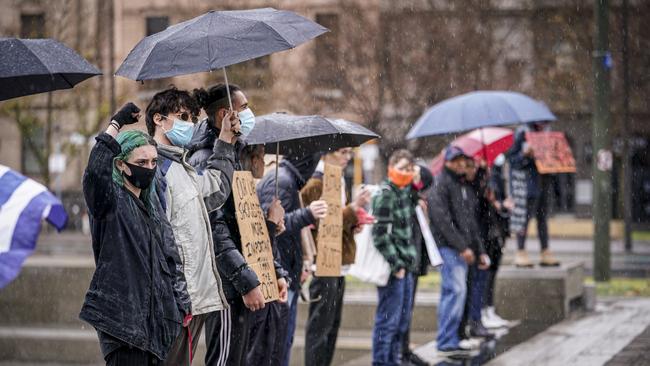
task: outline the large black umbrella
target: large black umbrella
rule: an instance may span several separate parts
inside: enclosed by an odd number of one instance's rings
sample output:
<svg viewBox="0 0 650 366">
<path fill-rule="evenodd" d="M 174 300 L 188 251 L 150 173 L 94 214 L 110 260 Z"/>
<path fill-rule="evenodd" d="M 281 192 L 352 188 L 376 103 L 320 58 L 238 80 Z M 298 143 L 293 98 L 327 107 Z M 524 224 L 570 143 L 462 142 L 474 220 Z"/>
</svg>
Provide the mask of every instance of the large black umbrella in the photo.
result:
<svg viewBox="0 0 650 366">
<path fill-rule="evenodd" d="M 99 70 L 84 59 L 73 50 L 53 39 L 32 39 L 0 38 L 0 100 L 4 100 L 22 96 L 63 89 L 68 89 L 88 78 L 102 74 Z"/>
<path fill-rule="evenodd" d="M 129 54 L 115 74 L 134 80 L 148 80 L 216 70 L 223 67 L 226 85 L 228 82 L 224 67 L 276 52 L 293 48 L 328 31 L 328 29 L 291 11 L 283 11 L 269 8 L 236 11 L 213 11 L 170 27 L 163 31 L 142 39 Z"/>
<path fill-rule="evenodd" d="M 257 117 L 255 126 L 246 139 L 248 145 L 271 144 L 276 146 L 276 178 L 278 166 L 278 156 L 298 152 L 320 152 L 331 151 L 345 147 L 355 147 L 380 136 L 368 129 L 356 123 L 341 119 L 332 119 L 317 115 L 300 116 L 283 113 L 274 113 Z M 276 195 L 277 193 L 277 178 L 276 180 Z"/>
</svg>

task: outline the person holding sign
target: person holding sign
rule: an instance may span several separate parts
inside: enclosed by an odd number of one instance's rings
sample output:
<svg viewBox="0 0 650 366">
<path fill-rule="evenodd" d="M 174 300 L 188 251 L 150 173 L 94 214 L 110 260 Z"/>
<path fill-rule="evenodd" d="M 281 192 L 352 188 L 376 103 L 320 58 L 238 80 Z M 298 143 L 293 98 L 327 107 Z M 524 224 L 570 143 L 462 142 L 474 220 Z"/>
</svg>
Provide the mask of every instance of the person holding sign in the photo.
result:
<svg viewBox="0 0 650 366">
<path fill-rule="evenodd" d="M 515 266 L 520 267 L 533 267 L 525 248 L 529 220 L 535 216 L 537 223 L 537 229 L 541 247 L 541 257 L 540 266 L 558 266 L 559 262 L 553 255 L 549 248 L 547 217 L 548 204 L 547 200 L 550 175 L 541 175 L 538 170 L 533 149 L 526 141 L 526 132 L 540 132 L 546 129 L 547 123 L 534 123 L 519 127 L 515 133 L 513 145 L 507 153 L 510 165 L 511 189 L 515 206 L 511 219 L 512 231 L 516 233 L 518 249 L 515 259 Z"/>
<path fill-rule="evenodd" d="M 404 149 L 393 152 L 388 161 L 388 179 L 382 183 L 380 193 L 373 198 L 372 211 L 377 220 L 371 232 L 375 246 L 389 264 L 391 271 L 387 286 L 378 286 L 378 303 L 373 331 L 373 342 L 372 351 L 373 365 L 400 365 L 401 345 L 410 322 L 412 306 L 413 275 L 417 270 L 416 249 L 412 241 L 412 220 L 415 210 L 411 197 L 412 184 L 416 176 L 412 154 Z"/>
<path fill-rule="evenodd" d="M 206 339 L 207 349 L 205 361 L 207 365 L 216 365 L 224 362 L 229 365 L 245 365 L 249 342 L 253 313 L 264 308 L 266 300 L 263 290 L 263 283 L 243 255 L 241 235 L 236 213 L 235 193 L 237 180 L 233 177 L 233 189 L 223 206 L 209 214 L 217 266 L 223 285 L 224 292 L 230 308 L 221 313 L 210 316 L 206 321 Z M 225 85 L 220 84 L 207 89 L 195 89 L 194 95 L 201 107 L 206 111 L 207 117 L 198 124 L 188 148 L 192 154 L 189 161 L 201 173 L 208 163 L 212 146 L 220 133 L 226 116 L 229 112 L 229 105 L 227 97 L 228 90 Z M 235 160 L 234 165 L 237 171 L 251 171 L 255 174 L 261 175 L 259 167 L 260 155 L 249 156 L 260 149 L 263 173 L 263 147 L 247 147 L 239 137 L 234 137 Z M 233 109 L 241 117 L 251 113 L 246 96 L 237 85 L 229 85 Z M 283 277 L 286 273 L 281 270 L 278 282 L 273 284 L 286 300 L 287 282 Z M 241 137 L 245 137 L 255 124 L 254 115 L 251 121 L 244 117 L 242 123 Z M 271 216 L 282 216 L 284 212 L 277 200 L 269 209 Z M 256 228 L 266 224 L 263 217 L 259 217 Z M 240 161 L 242 155 L 246 155 L 247 166 L 243 166 Z M 252 194 L 256 198 L 253 185 Z M 223 350 L 224 344 L 227 349 Z"/>
<path fill-rule="evenodd" d="M 341 212 L 342 220 L 342 240 L 341 259 L 342 273 L 337 276 L 313 276 L 309 287 L 310 299 L 320 299 L 309 304 L 309 313 L 306 326 L 305 345 L 305 365 L 330 365 L 334 354 L 336 341 L 341 320 L 345 282 L 344 272 L 347 267 L 354 262 L 356 247 L 354 236 L 355 231 L 358 227 L 357 209 L 362 208 L 369 203 L 370 197 L 369 191 L 362 189 L 358 192 L 354 200 L 346 205 L 347 200 L 344 177 L 340 177 L 340 192 L 336 193 L 343 208 Z M 304 204 L 307 205 L 323 196 L 325 164 L 345 169 L 353 154 L 352 148 L 341 148 L 323 156 L 317 166 L 316 171 L 301 190 L 301 196 Z M 311 231 L 316 244 L 320 251 L 318 240 L 318 227 Z"/>
</svg>

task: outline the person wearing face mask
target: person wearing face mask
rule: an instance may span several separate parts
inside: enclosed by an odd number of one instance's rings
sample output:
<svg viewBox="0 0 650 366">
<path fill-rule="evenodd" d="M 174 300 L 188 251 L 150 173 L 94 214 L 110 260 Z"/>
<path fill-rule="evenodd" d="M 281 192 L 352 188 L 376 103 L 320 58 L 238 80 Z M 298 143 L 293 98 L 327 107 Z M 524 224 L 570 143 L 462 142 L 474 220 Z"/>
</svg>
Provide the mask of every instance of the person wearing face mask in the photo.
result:
<svg viewBox="0 0 650 366">
<path fill-rule="evenodd" d="M 411 193 L 414 185 L 420 185 L 419 181 L 414 180 L 416 173 L 412 154 L 404 149 L 393 152 L 388 161 L 388 179 L 381 184 L 379 193 L 372 200 L 372 212 L 376 219 L 372 232 L 373 241 L 375 246 L 389 264 L 391 272 L 388 282 L 385 286 L 378 286 L 378 301 L 372 337 L 373 341 L 372 350 L 373 365 L 401 365 L 401 348 L 403 339 L 406 335 L 410 322 L 412 307 L 413 275 L 417 270 L 417 252 L 412 239 L 412 221 L 415 211 Z"/>
<path fill-rule="evenodd" d="M 279 199 L 285 211 L 284 219 L 285 231 L 276 238 L 277 246 L 280 253 L 280 261 L 284 269 L 288 271 L 290 280 L 288 299 L 289 311 L 287 322 L 288 328 L 280 365 L 288 366 L 295 332 L 297 315 L 297 302 L 303 276 L 303 257 L 301 239 L 301 230 L 305 227 L 316 223 L 316 220 L 324 218 L 327 212 L 327 203 L 322 200 L 314 201 L 306 207 L 302 205 L 299 193 L 314 172 L 322 154 L 318 153 L 293 152 L 284 156 L 278 168 L 277 182 L 278 190 L 276 197 L 276 179 L 275 170 L 270 171 L 258 182 L 257 191 L 263 211 L 268 211 L 275 201 Z"/>
<path fill-rule="evenodd" d="M 187 161 L 187 147 L 192 137 L 196 116 L 200 110 L 194 98 L 186 91 L 172 87 L 154 95 L 146 110 L 146 123 L 149 134 L 157 141 L 160 160 L 157 175 L 157 190 L 159 198 L 173 229 L 175 240 L 183 262 L 183 267 L 192 304 L 192 316 L 187 319 L 185 329 L 177 339 L 171 352 L 165 363 L 169 365 L 189 365 L 196 349 L 204 322 L 210 313 L 227 311 L 228 306 L 216 263 L 213 240 L 210 224 L 209 213 L 219 209 L 225 202 L 231 191 L 232 176 L 234 169 L 234 151 L 232 142 L 240 124 L 235 114 L 229 112 L 223 122 L 223 127 L 213 145 L 212 153 L 202 174 L 198 173 Z M 222 358 L 227 357 L 227 350 L 224 346 L 221 351 Z"/>
<path fill-rule="evenodd" d="M 230 306 L 222 313 L 213 313 L 207 318 L 205 328 L 207 350 L 205 361 L 206 365 L 218 365 L 223 356 L 221 345 L 228 344 L 226 364 L 235 366 L 246 364 L 249 335 L 253 318 L 253 312 L 263 309 L 265 304 L 258 277 L 243 257 L 240 234 L 236 216 L 234 196 L 231 192 L 223 206 L 209 214 L 217 265 L 224 288 L 224 292 Z M 223 119 L 230 112 L 226 85 L 220 84 L 207 89 L 195 89 L 193 95 L 202 109 L 206 112 L 207 118 L 197 124 L 192 140 L 188 146 L 191 155 L 188 160 L 197 170 L 200 175 L 208 165 L 212 146 L 223 125 Z M 253 129 L 255 121 L 254 115 L 248 106 L 248 99 L 238 86 L 230 84 L 229 89 L 231 96 L 233 109 L 239 116 L 241 123 L 240 137 L 244 137 Z M 244 153 L 246 144 L 236 136 L 233 140 L 235 152 L 235 170 L 243 170 L 239 156 Z M 287 287 L 286 274 L 277 263 L 279 291 L 282 301 L 286 301 Z M 278 200 L 271 205 L 270 211 L 280 211 L 282 217 L 284 212 Z M 269 233 L 275 234 L 275 226 Z"/>
<path fill-rule="evenodd" d="M 96 138 L 83 178 L 83 191 L 89 214 L 93 250 L 96 268 L 79 317 L 97 329 L 101 351 L 107 365 L 155 365 L 167 358 L 175 338 L 181 331 L 182 318 L 191 313 L 191 303 L 182 271 L 182 267 L 170 226 L 156 194 L 154 180 L 158 156 L 155 140 L 142 131 L 132 130 L 117 134 L 124 125 L 137 122 L 140 109 L 130 102 L 114 116 L 108 128 Z"/>
<path fill-rule="evenodd" d="M 346 271 L 354 261 L 356 249 L 354 238 L 355 230 L 360 227 L 357 217 L 357 210 L 365 207 L 370 199 L 370 192 L 365 189 L 361 189 L 350 203 L 346 205 L 347 200 L 345 185 L 345 181 L 342 177 L 342 231 L 342 276 L 336 277 L 321 277 L 313 276 L 309 286 L 310 299 L 320 299 L 309 304 L 309 314 L 306 325 L 305 344 L 305 365 L 330 365 L 333 357 L 342 313 Z M 345 169 L 353 155 L 352 148 L 342 148 L 326 154 L 322 157 L 313 174 L 301 191 L 302 201 L 306 206 L 322 197 L 324 168 L 326 163 Z M 317 241 L 318 233 L 317 227 L 312 233 L 315 242 Z"/>
</svg>

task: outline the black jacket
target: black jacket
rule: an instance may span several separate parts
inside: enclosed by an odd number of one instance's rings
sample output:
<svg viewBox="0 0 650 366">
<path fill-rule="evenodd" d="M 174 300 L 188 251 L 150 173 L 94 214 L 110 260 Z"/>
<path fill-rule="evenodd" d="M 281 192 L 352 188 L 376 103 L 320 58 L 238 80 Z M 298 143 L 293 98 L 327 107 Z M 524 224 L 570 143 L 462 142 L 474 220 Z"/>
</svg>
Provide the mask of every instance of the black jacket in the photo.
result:
<svg viewBox="0 0 650 366">
<path fill-rule="evenodd" d="M 485 252 L 480 236 L 476 215 L 476 200 L 471 188 L 461 177 L 447 168 L 443 168 L 442 172 L 435 178 L 434 184 L 428 195 L 428 208 L 432 233 L 438 245 L 450 247 L 460 252 L 468 248 L 474 249 L 480 254 Z"/>
<path fill-rule="evenodd" d="M 278 170 L 278 182 L 279 190 L 278 195 L 285 212 L 285 232 L 275 238 L 279 249 L 282 267 L 289 272 L 290 288 L 294 290 L 300 289 L 300 275 L 302 271 L 302 258 L 301 229 L 316 222 L 308 208 L 300 208 L 299 192 L 314 171 L 305 172 L 306 177 L 302 176 L 299 170 L 289 161 L 283 160 L 280 164 Z M 261 205 L 265 213 L 273 201 L 275 194 L 275 170 L 270 170 L 258 184 L 257 190 Z"/>
<path fill-rule="evenodd" d="M 249 292 L 260 284 L 258 277 L 246 261 L 242 254 L 241 239 L 235 212 L 234 198 L 232 192 L 221 209 L 209 213 L 218 270 L 223 284 L 224 293 L 229 303 Z M 199 174 L 206 168 L 208 160 L 212 153 L 212 147 L 219 133 L 216 129 L 210 127 L 206 119 L 197 125 L 192 139 L 188 147 L 191 153 L 188 162 L 198 170 Z M 239 161 L 239 156 L 245 145 L 242 141 L 238 140 L 235 145 L 235 170 L 241 170 L 241 165 Z M 287 273 L 282 268 L 274 250 L 274 261 L 277 277 L 286 277 Z M 276 229 L 274 224 L 267 221 L 271 242 L 273 242 L 273 234 Z"/>
<path fill-rule="evenodd" d="M 164 360 L 172 344 L 181 330 L 182 317 L 191 311 L 181 266 L 172 231 L 155 194 L 151 194 L 149 205 L 145 203 L 126 189 L 112 181 L 113 160 L 121 151 L 120 145 L 110 135 L 103 133 L 96 138 L 97 142 L 91 153 L 83 179 L 83 190 L 90 217 L 93 250 L 96 268 L 79 317 L 99 330 L 133 346 L 151 353 Z"/>
</svg>

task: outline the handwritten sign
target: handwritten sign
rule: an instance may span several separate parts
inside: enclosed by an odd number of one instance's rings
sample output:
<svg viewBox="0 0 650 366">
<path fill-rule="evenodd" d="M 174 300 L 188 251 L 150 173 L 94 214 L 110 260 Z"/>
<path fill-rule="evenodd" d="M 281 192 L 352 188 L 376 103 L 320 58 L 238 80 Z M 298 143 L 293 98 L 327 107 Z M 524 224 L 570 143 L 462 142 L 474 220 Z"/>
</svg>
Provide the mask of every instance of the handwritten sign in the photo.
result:
<svg viewBox="0 0 650 366">
<path fill-rule="evenodd" d="M 533 150 L 534 155 L 537 168 L 540 174 L 567 173 L 576 173 L 576 163 L 564 134 L 561 132 L 530 132 L 526 134 L 526 140 Z"/>
<path fill-rule="evenodd" d="M 233 177 L 233 192 L 236 211 L 236 217 L 240 232 L 243 254 L 249 266 L 253 269 L 261 283 L 260 287 L 266 303 L 279 299 L 278 286 L 273 260 L 272 248 L 263 212 L 260 206 L 256 192 L 254 179 L 251 173 L 247 171 L 235 171 Z"/>
<path fill-rule="evenodd" d="M 333 165 L 325 164 L 324 170 L 322 199 L 326 201 L 328 206 L 328 211 L 326 217 L 320 221 L 318 230 L 317 241 L 317 260 L 316 275 L 320 277 L 336 277 L 341 275 L 342 251 L 342 219 L 341 184 L 342 168 Z"/>
</svg>

